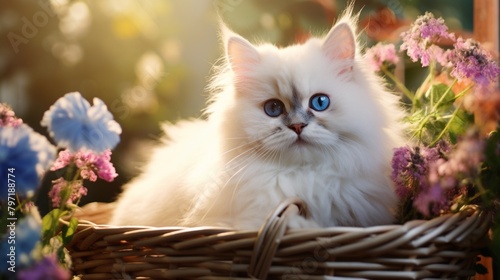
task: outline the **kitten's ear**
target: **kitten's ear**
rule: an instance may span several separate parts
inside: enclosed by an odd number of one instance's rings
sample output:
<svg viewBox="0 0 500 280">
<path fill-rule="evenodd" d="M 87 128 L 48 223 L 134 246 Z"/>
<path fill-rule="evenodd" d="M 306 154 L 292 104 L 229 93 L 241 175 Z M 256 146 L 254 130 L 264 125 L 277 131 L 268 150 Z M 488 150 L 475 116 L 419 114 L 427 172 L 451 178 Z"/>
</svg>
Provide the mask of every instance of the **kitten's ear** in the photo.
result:
<svg viewBox="0 0 500 280">
<path fill-rule="evenodd" d="M 253 68 L 260 60 L 260 55 L 257 50 L 252 44 L 242 37 L 234 33 L 228 29 L 223 27 L 223 35 L 227 59 L 231 68 L 235 74 L 237 78 L 242 78 L 246 76 L 251 72 Z"/>
<path fill-rule="evenodd" d="M 329 32 L 325 38 L 322 47 L 323 51 L 330 59 L 337 60 L 344 60 L 347 62 L 354 59 L 356 52 L 356 43 L 354 33 L 350 25 L 346 22 L 342 22 L 335 25 Z"/>
</svg>

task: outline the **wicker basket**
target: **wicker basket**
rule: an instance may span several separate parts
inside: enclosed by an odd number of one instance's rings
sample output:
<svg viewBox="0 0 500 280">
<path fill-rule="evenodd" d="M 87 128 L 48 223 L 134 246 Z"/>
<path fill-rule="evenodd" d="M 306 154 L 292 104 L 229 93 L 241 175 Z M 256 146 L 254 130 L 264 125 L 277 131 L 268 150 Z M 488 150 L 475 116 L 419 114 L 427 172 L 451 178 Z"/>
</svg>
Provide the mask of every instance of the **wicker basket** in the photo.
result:
<svg viewBox="0 0 500 280">
<path fill-rule="evenodd" d="M 286 226 L 289 215 L 298 215 L 303 207 L 299 200 L 289 200 L 280 205 L 276 211 L 272 213 L 259 231 L 237 231 L 225 228 L 203 227 L 192 228 L 170 227 L 157 228 L 151 227 L 121 227 L 82 222 L 68 247 L 73 263 L 74 274 L 84 279 L 296 279 L 465 279 L 475 274 L 474 268 L 478 249 L 487 237 L 490 215 L 471 206 L 458 213 L 445 215 L 431 220 L 415 220 L 402 225 L 377 226 L 365 228 L 339 227 L 316 229 L 287 230 Z M 103 219 L 112 207 L 90 206 L 84 208 L 86 217 Z"/>
</svg>

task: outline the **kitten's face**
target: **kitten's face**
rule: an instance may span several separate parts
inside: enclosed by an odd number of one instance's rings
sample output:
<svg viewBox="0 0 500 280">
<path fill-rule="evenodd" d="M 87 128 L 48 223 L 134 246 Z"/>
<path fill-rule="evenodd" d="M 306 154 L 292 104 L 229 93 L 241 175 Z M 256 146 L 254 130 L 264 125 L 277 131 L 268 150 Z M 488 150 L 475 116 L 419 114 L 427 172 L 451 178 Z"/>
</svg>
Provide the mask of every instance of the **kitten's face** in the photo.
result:
<svg viewBox="0 0 500 280">
<path fill-rule="evenodd" d="M 234 104 L 230 113 L 242 138 L 254 148 L 256 152 L 271 160 L 291 162 L 317 162 L 320 157 L 342 155 L 343 151 L 358 143 L 371 128 L 366 128 L 367 122 L 376 125 L 376 118 L 370 119 L 372 105 L 368 99 L 363 97 L 364 89 L 354 81 L 354 60 L 356 49 L 353 33 L 348 25 L 342 24 L 333 28 L 324 40 L 312 39 L 304 44 L 280 49 L 270 45 L 255 47 L 240 37 L 229 38 L 227 51 L 230 65 L 234 74 L 235 92 Z"/>
</svg>

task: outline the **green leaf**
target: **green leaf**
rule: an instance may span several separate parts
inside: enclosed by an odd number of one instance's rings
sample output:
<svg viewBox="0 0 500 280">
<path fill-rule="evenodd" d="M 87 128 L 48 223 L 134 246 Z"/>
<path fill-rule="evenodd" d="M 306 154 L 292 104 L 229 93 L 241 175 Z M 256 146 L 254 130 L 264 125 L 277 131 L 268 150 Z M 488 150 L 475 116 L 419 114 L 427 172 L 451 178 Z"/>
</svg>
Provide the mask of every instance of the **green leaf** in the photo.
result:
<svg viewBox="0 0 500 280">
<path fill-rule="evenodd" d="M 462 110 L 459 110 L 456 115 L 455 117 L 450 124 L 448 132 L 448 136 L 450 140 L 453 144 L 457 143 L 458 139 L 460 136 L 465 134 L 470 124 L 472 124 L 473 120 L 472 116 L 468 113 Z"/>
<path fill-rule="evenodd" d="M 78 224 L 78 219 L 73 217 L 69 220 L 69 224 L 68 225 L 64 225 L 62 229 L 62 240 L 64 245 L 67 245 L 71 240 L 73 236 L 76 231 Z"/>
<path fill-rule="evenodd" d="M 64 245 L 60 246 L 59 246 L 55 252 L 58 260 L 60 264 L 65 264 L 66 254 L 64 248 L 65 248 Z M 57 244 L 63 244 L 62 241 L 62 237 L 59 235 L 56 237 L 54 237 L 58 240 Z"/>
<path fill-rule="evenodd" d="M 59 209 L 54 209 L 51 211 L 43 217 L 42 222 L 42 241 L 43 245 L 45 245 L 49 244 L 50 240 L 55 234 L 59 226 L 59 220 L 61 216 L 62 218 L 63 212 L 63 211 Z"/>
<path fill-rule="evenodd" d="M 426 93 L 425 96 L 426 99 L 431 102 L 430 104 L 439 104 L 438 108 L 445 106 L 449 106 L 453 104 L 455 96 L 455 94 L 449 86 L 445 84 L 442 83 L 438 84 L 432 85 Z"/>
</svg>

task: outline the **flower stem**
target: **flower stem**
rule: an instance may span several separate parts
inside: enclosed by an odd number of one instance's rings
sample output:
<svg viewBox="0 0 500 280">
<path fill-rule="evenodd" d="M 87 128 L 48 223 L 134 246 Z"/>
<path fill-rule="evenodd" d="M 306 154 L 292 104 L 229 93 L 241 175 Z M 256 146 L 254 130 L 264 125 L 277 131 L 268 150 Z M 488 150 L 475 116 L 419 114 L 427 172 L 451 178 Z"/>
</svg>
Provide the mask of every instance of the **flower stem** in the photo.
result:
<svg viewBox="0 0 500 280">
<path fill-rule="evenodd" d="M 428 121 L 434 116 L 433 112 L 429 112 L 431 113 L 426 113 L 422 120 L 419 121 L 419 123 L 418 127 L 414 133 L 413 132 L 412 138 L 416 136 L 417 137 L 419 142 L 421 143 L 422 141 L 422 136 L 424 128 Z"/>
<path fill-rule="evenodd" d="M 414 94 L 402 83 L 400 82 L 398 78 L 393 75 L 386 67 L 383 67 L 381 68 L 385 75 L 392 80 L 395 84 L 402 92 L 405 96 L 413 102 L 414 98 Z"/>
<path fill-rule="evenodd" d="M 453 86 L 455 85 L 458 80 L 456 79 L 454 79 L 452 83 L 448 87 L 446 91 L 441 95 L 439 100 L 433 105 L 432 110 L 433 112 L 437 110 L 437 109 L 441 104 L 444 100 L 447 94 L 451 91 Z"/>
<path fill-rule="evenodd" d="M 455 96 L 453 100 L 456 100 L 466 94 L 473 86 L 474 85 L 471 85 L 469 86 L 457 94 Z"/>
<path fill-rule="evenodd" d="M 433 142 L 431 142 L 429 146 L 432 146 L 436 144 L 443 136 L 449 128 L 450 127 L 452 122 L 455 118 L 458 112 L 461 107 L 463 102 L 461 102 L 455 109 L 453 113 L 448 121 L 446 125 L 437 137 Z"/>
<path fill-rule="evenodd" d="M 429 66 L 429 74 L 431 86 L 434 82 L 434 79 L 436 75 L 435 76 L 436 70 L 436 64 L 435 60 L 431 60 Z"/>
<path fill-rule="evenodd" d="M 68 173 L 67 176 L 71 178 L 71 172 L 74 172 L 74 173 L 71 180 L 67 182 L 67 183 L 63 191 L 62 191 L 64 195 L 65 196 L 61 197 L 61 201 L 59 209 L 62 211 L 68 210 L 68 208 L 71 210 L 69 212 L 72 217 L 75 208 L 69 207 L 67 207 L 67 202 L 71 195 L 72 191 L 72 187 L 73 183 L 80 179 L 80 173 L 78 167 L 77 170 L 73 169 L 70 172 L 68 168 L 69 175 Z"/>
<path fill-rule="evenodd" d="M 423 94 L 424 94 L 423 89 L 427 87 L 427 86 L 431 80 L 431 78 L 430 73 L 426 78 L 422 83 L 422 84 L 417 90 L 415 95 L 415 99 L 417 99 L 417 100 L 421 98 Z"/>
</svg>

